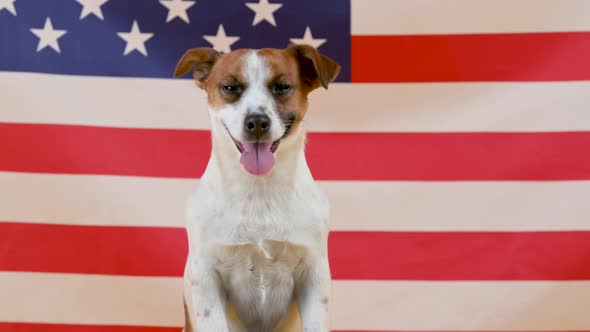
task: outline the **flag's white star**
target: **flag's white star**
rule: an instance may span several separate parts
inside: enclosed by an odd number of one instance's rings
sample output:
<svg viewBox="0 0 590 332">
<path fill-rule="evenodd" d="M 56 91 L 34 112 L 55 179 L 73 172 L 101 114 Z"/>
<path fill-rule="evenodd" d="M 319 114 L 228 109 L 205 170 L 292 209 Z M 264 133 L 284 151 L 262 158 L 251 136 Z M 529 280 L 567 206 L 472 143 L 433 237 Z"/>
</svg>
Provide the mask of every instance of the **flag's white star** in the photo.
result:
<svg viewBox="0 0 590 332">
<path fill-rule="evenodd" d="M 147 56 L 147 51 L 145 47 L 145 42 L 146 42 L 155 35 L 152 33 L 142 33 L 139 28 L 137 21 L 134 21 L 130 32 L 127 33 L 123 32 L 116 33 L 119 37 L 126 41 L 126 46 L 124 51 L 124 55 L 128 55 L 130 53 L 134 50 L 136 50 L 145 56 Z"/>
<path fill-rule="evenodd" d="M 14 2 L 17 0 L 0 0 L 0 13 L 4 8 L 14 16 L 16 16 L 17 15 L 15 5 L 14 7 Z"/>
<path fill-rule="evenodd" d="M 261 22 L 262 20 L 266 20 L 268 22 L 272 25 L 276 27 L 276 22 L 274 16 L 274 12 L 283 6 L 283 4 L 277 3 L 270 4 L 267 0 L 259 0 L 259 3 L 246 3 L 245 5 L 253 11 L 255 12 L 255 16 L 252 25 L 254 26 Z"/>
<path fill-rule="evenodd" d="M 291 38 L 290 41 L 294 44 L 300 45 L 305 44 L 309 45 L 315 48 L 318 48 L 328 40 L 325 39 L 313 38 L 311 30 L 309 27 L 306 27 L 303 38 Z"/>
<path fill-rule="evenodd" d="M 77 2 L 83 6 L 82 11 L 80 17 L 81 21 L 83 19 L 90 14 L 93 14 L 101 20 L 104 20 L 103 14 L 101 8 L 101 6 L 105 4 L 105 3 L 110 0 L 76 0 Z"/>
<path fill-rule="evenodd" d="M 166 22 L 170 22 L 177 17 L 181 18 L 185 23 L 191 23 L 188 17 L 187 10 L 195 4 L 195 1 L 171 0 L 161 0 L 160 3 L 168 9 L 168 14 Z"/>
<path fill-rule="evenodd" d="M 234 36 L 227 36 L 222 24 L 220 24 L 218 28 L 217 35 L 213 36 L 211 35 L 207 35 L 203 36 L 205 40 L 212 44 L 212 46 L 216 51 L 227 53 L 231 52 L 231 45 L 236 42 L 240 39 L 240 37 Z"/>
<path fill-rule="evenodd" d="M 48 16 L 42 29 L 30 29 L 31 32 L 36 35 L 39 39 L 38 47 L 37 48 L 37 52 L 42 50 L 48 46 L 50 47 L 58 53 L 60 53 L 60 48 L 58 42 L 59 38 L 66 34 L 67 30 L 54 30 L 51 20 Z"/>
</svg>

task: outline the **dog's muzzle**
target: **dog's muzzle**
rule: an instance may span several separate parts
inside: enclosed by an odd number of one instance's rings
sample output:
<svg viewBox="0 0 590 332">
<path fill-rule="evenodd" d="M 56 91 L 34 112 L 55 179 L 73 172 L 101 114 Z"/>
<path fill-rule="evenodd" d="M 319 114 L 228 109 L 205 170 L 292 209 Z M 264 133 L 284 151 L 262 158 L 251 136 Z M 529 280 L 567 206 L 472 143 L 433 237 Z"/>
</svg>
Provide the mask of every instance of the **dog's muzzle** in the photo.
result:
<svg viewBox="0 0 590 332">
<path fill-rule="evenodd" d="M 247 137 L 252 141 L 264 141 L 266 135 L 267 137 L 271 126 L 271 120 L 269 116 L 263 113 L 254 113 L 256 114 L 251 114 L 245 117 L 244 124 L 244 131 L 245 137 Z"/>
<path fill-rule="evenodd" d="M 270 172 L 275 164 L 275 158 L 274 154 L 278 148 L 281 139 L 274 141 L 263 140 L 268 136 L 271 123 L 269 116 L 257 114 L 247 116 L 244 125 L 245 136 L 251 140 L 247 141 L 238 141 L 232 136 L 226 125 L 226 130 L 233 141 L 237 149 L 241 153 L 240 162 L 245 169 L 250 173 L 256 175 L 264 175 Z"/>
</svg>

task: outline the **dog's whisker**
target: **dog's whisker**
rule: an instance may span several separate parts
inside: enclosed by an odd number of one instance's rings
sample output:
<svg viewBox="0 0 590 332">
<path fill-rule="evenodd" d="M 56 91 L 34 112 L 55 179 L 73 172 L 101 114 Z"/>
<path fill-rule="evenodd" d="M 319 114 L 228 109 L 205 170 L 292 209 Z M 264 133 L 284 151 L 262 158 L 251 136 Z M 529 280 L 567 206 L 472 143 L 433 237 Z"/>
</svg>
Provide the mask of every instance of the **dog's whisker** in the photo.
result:
<svg viewBox="0 0 590 332">
<path fill-rule="evenodd" d="M 311 129 L 312 127 L 310 123 L 304 119 L 303 118 L 302 123 L 307 127 L 305 128 Z"/>
</svg>

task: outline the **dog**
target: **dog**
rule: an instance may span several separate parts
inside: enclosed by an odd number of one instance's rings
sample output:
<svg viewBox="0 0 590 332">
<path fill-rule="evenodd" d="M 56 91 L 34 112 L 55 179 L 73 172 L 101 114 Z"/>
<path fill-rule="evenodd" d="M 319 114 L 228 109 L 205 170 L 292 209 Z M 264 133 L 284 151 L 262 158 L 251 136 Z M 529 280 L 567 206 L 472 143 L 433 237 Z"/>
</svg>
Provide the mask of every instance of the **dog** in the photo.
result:
<svg viewBox="0 0 590 332">
<path fill-rule="evenodd" d="M 340 72 L 341 65 L 309 45 L 293 45 L 283 49 L 241 49 L 223 54 L 210 48 L 194 48 L 186 51 L 177 64 L 173 77 L 181 77 L 192 71 L 197 86 L 206 92 L 211 125 L 212 151 L 207 167 L 197 186 L 188 199 L 186 227 L 189 245 L 189 251 L 184 274 L 185 331 L 217 332 L 234 331 L 260 332 L 281 331 L 329 332 L 329 299 L 331 291 L 331 274 L 328 260 L 329 202 L 313 178 L 305 158 L 306 131 L 302 123 L 308 107 L 308 94 L 321 87 L 327 89 Z"/>
</svg>

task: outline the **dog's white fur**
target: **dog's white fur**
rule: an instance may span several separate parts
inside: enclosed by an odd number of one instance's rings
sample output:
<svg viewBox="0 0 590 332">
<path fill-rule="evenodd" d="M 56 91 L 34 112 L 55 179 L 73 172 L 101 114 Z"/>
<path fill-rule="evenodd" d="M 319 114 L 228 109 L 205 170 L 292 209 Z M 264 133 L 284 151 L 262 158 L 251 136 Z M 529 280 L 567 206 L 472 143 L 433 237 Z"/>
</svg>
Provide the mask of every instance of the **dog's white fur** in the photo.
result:
<svg viewBox="0 0 590 332">
<path fill-rule="evenodd" d="M 212 154 L 204 174 L 188 201 L 187 226 L 189 252 L 184 275 L 187 324 L 203 332 L 246 331 L 269 331 L 296 305 L 303 331 L 329 331 L 328 299 L 330 295 L 330 270 L 328 262 L 327 241 L 329 230 L 329 202 L 313 179 L 304 155 L 305 129 L 300 125 L 282 141 L 276 153 L 276 164 L 271 172 L 264 176 L 256 176 L 245 171 L 239 161 L 240 154 L 228 132 L 236 139 L 241 140 L 244 119 L 248 112 L 265 112 L 271 119 L 270 137 L 273 141 L 282 137 L 286 129 L 277 112 L 277 107 L 267 85 L 271 71 L 264 59 L 254 49 L 241 58 L 244 64 L 242 73 L 249 85 L 237 103 L 225 104 L 220 110 L 209 106 L 212 134 Z M 228 306 L 253 323 L 248 328 L 244 322 L 231 317 L 228 313 Z"/>
</svg>

